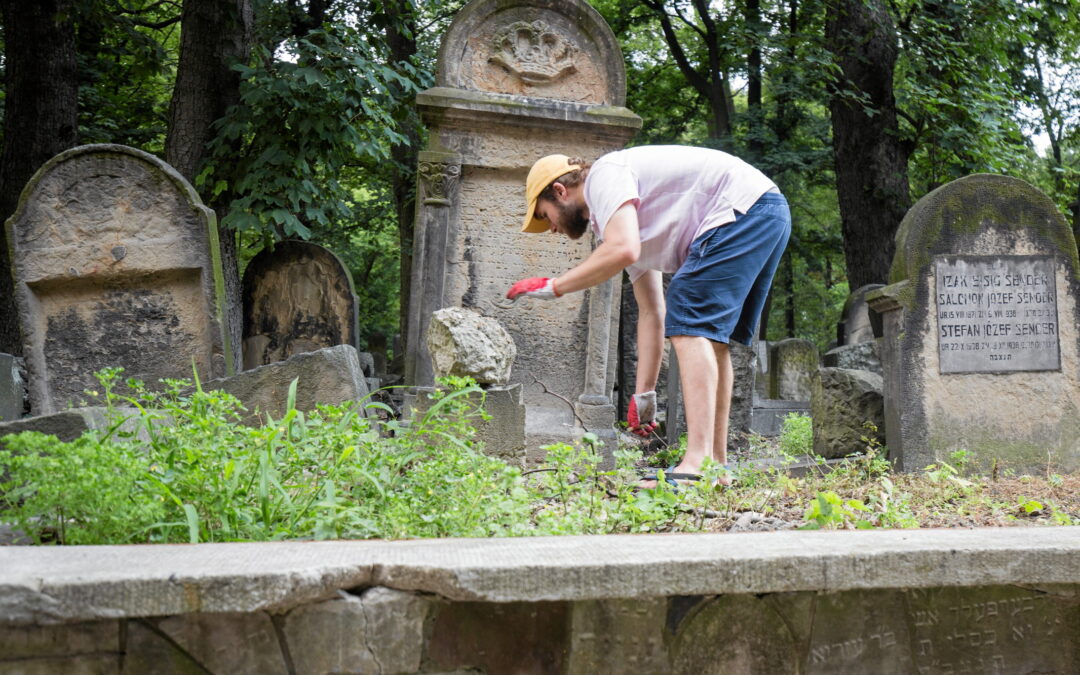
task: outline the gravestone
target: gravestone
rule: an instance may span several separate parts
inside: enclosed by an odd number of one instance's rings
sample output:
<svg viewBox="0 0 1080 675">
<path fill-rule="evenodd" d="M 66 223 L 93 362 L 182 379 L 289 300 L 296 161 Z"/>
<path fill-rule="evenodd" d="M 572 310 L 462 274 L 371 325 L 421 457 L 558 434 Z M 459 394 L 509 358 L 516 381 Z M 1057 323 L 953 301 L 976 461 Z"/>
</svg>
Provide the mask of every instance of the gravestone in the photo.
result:
<svg viewBox="0 0 1080 675">
<path fill-rule="evenodd" d="M 435 86 L 417 95 L 418 110 L 430 131 L 428 147 L 419 154 L 416 220 L 405 363 L 406 385 L 431 386 L 434 374 L 424 341 L 432 312 L 443 307 L 465 307 L 499 320 L 511 334 L 519 350 L 512 381 L 524 386 L 530 448 L 573 439 L 588 429 L 614 441 L 615 406 L 612 401 L 615 375 L 619 298 L 617 280 L 546 303 L 524 298 L 511 305 L 503 300 L 506 290 L 519 278 L 557 275 L 584 259 L 592 249 L 591 237 L 576 241 L 522 232 L 525 178 L 535 159 L 560 152 L 591 160 L 622 147 L 641 125 L 641 119 L 625 108 L 625 75 L 620 47 L 600 15 L 583 0 L 474 0 L 457 13 L 440 46 Z"/>
<path fill-rule="evenodd" d="M 322 246 L 302 241 L 285 241 L 263 250 L 252 259 L 245 271 L 242 283 L 243 313 L 243 361 L 245 370 L 284 360 L 294 355 L 344 344 L 358 348 L 357 298 L 349 271 L 336 255 Z"/>
<path fill-rule="evenodd" d="M 876 335 L 880 336 L 881 330 L 881 324 L 880 315 L 870 310 L 866 300 L 868 294 L 882 287 L 882 284 L 867 284 L 857 289 L 850 294 L 844 304 L 841 321 L 838 325 L 837 338 L 838 346 L 858 344 L 873 341 Z"/>
<path fill-rule="evenodd" d="M 205 207 L 189 183 L 173 169 L 149 153 L 118 145 L 90 145 L 74 148 L 52 158 L 35 173 L 22 192 L 18 208 L 7 223 L 10 252 L 14 270 L 16 303 L 23 332 L 23 352 L 28 372 L 32 414 L 55 413 L 82 399 L 84 390 L 97 386 L 93 373 L 106 367 L 123 366 L 126 376 L 140 378 L 153 387 L 159 378 L 191 378 L 193 366 L 207 380 L 233 371 L 233 354 L 223 312 L 224 293 L 214 212 Z"/>
<path fill-rule="evenodd" d="M 996 461 L 1020 471 L 1080 470 L 1080 308 L 1080 265 L 1072 232 L 1050 199 L 1027 183 L 999 175 L 973 175 L 947 184 L 924 197 L 908 213 L 896 234 L 897 249 L 890 275 L 891 285 L 869 294 L 868 301 L 884 318 L 883 361 L 887 442 L 891 458 L 904 470 L 918 470 L 960 449 L 968 450 L 983 469 Z"/>
<path fill-rule="evenodd" d="M 820 364 L 819 352 L 816 345 L 807 339 L 790 338 L 769 344 L 769 363 L 770 375 L 769 398 L 793 401 L 810 401 L 811 382 Z"/>
</svg>

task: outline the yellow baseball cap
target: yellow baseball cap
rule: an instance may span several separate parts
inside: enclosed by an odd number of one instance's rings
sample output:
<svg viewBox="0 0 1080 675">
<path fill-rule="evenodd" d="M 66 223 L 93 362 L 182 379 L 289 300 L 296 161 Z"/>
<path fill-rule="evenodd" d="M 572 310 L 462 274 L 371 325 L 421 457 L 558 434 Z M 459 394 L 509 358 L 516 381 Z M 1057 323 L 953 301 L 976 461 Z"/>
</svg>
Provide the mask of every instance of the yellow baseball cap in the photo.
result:
<svg viewBox="0 0 1080 675">
<path fill-rule="evenodd" d="M 536 205 L 540 193 L 558 178 L 563 175 L 582 167 L 570 163 L 568 156 L 560 154 L 552 154 L 544 157 L 536 161 L 529 172 L 526 182 L 526 192 L 527 208 L 522 231 L 532 233 L 543 232 L 549 230 L 550 224 L 545 220 L 541 220 L 534 217 Z"/>
</svg>

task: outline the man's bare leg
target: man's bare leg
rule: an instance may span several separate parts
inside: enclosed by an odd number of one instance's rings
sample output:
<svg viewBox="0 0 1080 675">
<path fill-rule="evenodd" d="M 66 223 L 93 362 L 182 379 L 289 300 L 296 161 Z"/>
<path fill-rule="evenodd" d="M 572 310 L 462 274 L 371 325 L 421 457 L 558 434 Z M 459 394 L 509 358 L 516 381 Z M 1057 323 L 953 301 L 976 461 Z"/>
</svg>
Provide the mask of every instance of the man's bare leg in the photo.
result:
<svg viewBox="0 0 1080 675">
<path fill-rule="evenodd" d="M 680 378 L 687 424 L 687 447 L 682 460 L 673 472 L 699 474 L 705 457 L 714 452 L 714 418 L 718 405 L 717 396 L 718 374 L 717 354 L 710 339 L 694 336 L 674 336 L 670 338 L 679 360 Z M 727 365 L 730 371 L 730 360 Z"/>
<path fill-rule="evenodd" d="M 718 372 L 712 443 L 712 457 L 717 463 L 727 464 L 727 447 L 730 412 L 734 377 L 729 345 L 722 343 L 711 342 L 715 355 Z M 731 481 L 729 477 L 721 477 L 720 482 L 725 485 L 729 485 Z"/>
</svg>

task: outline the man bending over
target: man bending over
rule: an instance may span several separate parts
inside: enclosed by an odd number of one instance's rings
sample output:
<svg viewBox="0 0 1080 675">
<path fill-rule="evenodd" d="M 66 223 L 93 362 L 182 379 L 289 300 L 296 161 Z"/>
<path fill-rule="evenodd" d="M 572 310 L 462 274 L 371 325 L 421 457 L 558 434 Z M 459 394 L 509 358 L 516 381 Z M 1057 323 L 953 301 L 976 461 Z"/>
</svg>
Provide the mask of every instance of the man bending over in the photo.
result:
<svg viewBox="0 0 1080 675">
<path fill-rule="evenodd" d="M 586 260 L 557 278 L 534 277 L 514 283 L 506 297 L 526 296 L 549 299 L 595 286 L 628 269 L 639 311 L 637 330 L 638 363 L 635 390 L 628 411 L 628 426 L 633 433 L 646 437 L 656 426 L 656 384 L 661 362 L 664 337 L 670 338 L 679 360 L 688 431 L 686 454 L 672 473 L 699 474 L 706 456 L 725 465 L 733 376 L 728 344 L 731 340 L 750 345 L 776 269 L 791 231 L 788 203 L 771 180 L 741 159 L 720 151 L 682 146 L 643 146 L 606 154 L 592 164 L 562 155 L 550 155 L 535 162 L 527 178 L 524 232 L 556 232 L 577 240 L 591 227 L 600 243 Z M 674 273 L 664 298 L 661 273 Z"/>
</svg>

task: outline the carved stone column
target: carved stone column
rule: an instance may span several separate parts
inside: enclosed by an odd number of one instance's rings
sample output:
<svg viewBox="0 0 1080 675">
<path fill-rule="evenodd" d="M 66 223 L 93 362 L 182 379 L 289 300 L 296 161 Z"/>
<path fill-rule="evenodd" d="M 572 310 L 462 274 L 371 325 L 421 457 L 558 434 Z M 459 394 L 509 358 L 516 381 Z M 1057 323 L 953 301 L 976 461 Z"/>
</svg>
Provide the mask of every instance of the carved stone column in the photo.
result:
<svg viewBox="0 0 1080 675">
<path fill-rule="evenodd" d="M 414 253 L 411 277 L 411 299 L 406 341 L 405 377 L 408 384 L 418 386 L 430 386 L 434 384 L 433 372 L 425 341 L 428 322 L 433 312 L 445 306 L 445 279 L 447 264 L 447 244 L 457 224 L 457 195 L 461 170 L 461 157 L 459 153 L 427 150 L 419 153 L 417 178 L 416 223 L 414 239 Z"/>
</svg>

